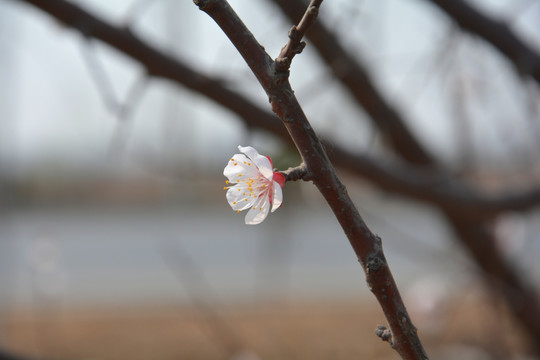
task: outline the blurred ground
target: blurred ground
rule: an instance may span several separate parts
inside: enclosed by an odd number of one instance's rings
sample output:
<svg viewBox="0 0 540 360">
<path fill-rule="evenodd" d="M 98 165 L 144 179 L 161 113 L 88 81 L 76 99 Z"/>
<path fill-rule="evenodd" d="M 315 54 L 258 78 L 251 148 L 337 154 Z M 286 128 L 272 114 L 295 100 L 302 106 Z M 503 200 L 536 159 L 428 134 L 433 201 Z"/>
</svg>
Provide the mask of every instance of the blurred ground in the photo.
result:
<svg viewBox="0 0 540 360">
<path fill-rule="evenodd" d="M 4 314 L 1 329 L 5 345 L 9 350 L 39 358 L 62 359 L 144 360 L 201 359 L 224 359 L 245 360 L 270 359 L 400 359 L 389 346 L 374 335 L 374 330 L 378 324 L 385 324 L 384 317 L 375 302 L 367 300 L 363 302 L 337 301 L 322 303 L 240 304 L 206 308 L 195 308 L 191 306 L 150 306 L 140 307 L 62 309 L 58 308 L 16 309 Z M 461 359 L 520 358 L 511 356 L 525 348 L 519 339 L 519 331 L 511 324 L 499 305 L 486 303 L 482 295 L 458 299 L 440 311 L 437 324 L 424 324 L 420 315 L 413 314 L 430 357 L 440 359 Z"/>
</svg>

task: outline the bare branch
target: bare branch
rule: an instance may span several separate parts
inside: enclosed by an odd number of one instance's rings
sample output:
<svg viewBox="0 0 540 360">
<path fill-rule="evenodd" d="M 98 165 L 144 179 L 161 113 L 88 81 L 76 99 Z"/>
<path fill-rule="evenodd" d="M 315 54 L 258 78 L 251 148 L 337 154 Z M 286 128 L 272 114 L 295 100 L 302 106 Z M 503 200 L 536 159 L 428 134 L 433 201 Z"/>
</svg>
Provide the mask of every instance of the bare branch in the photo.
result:
<svg viewBox="0 0 540 360">
<path fill-rule="evenodd" d="M 86 38 L 84 42 L 81 45 L 81 50 L 87 69 L 97 88 L 105 107 L 112 113 L 117 114 L 121 105 L 116 95 L 110 79 L 107 75 L 95 52 L 91 38 Z"/>
<path fill-rule="evenodd" d="M 123 52 L 145 66 L 149 74 L 167 79 L 197 92 L 220 104 L 237 114 L 247 126 L 264 129 L 286 141 L 290 141 L 290 137 L 275 115 L 262 109 L 241 95 L 229 89 L 219 80 L 199 73 L 180 61 L 154 48 L 131 33 L 102 21 L 83 9 L 67 1 L 59 0 L 51 3 L 38 0 L 20 0 L 35 4 L 51 15 L 80 31 L 84 31 Z M 333 144 L 330 158 L 336 165 L 370 181 L 375 185 L 384 190 L 429 203 L 444 209 L 475 214 L 479 217 L 490 217 L 505 211 L 522 211 L 540 205 L 540 188 L 534 188 L 527 191 L 508 191 L 504 193 L 489 196 L 469 187 L 445 174 L 431 169 L 418 168 L 398 163 L 390 163 L 364 155 L 354 154 L 341 148 L 338 144 Z M 132 99 L 140 94 L 146 83 L 142 78 L 132 89 L 128 98 Z"/>
<path fill-rule="evenodd" d="M 526 198 L 515 197 L 505 198 L 485 202 L 483 209 L 488 212 L 472 212 L 463 202 L 457 208 L 448 203 L 441 208 L 465 247 L 488 277 L 505 284 L 505 288 L 513 290 L 501 292 L 515 314 L 530 336 L 533 344 L 540 341 L 540 322 L 531 320 L 531 313 L 537 320 L 540 309 L 537 296 L 533 289 L 504 257 L 496 247 L 493 233 L 483 230 L 491 226 L 493 214 L 488 210 L 499 205 L 519 207 L 530 201 L 533 206 L 538 205 L 540 192 L 538 188 L 532 190 Z M 317 22 L 312 27 L 307 35 L 336 76 L 350 91 L 357 101 L 361 104 L 384 135 L 388 137 L 389 143 L 400 157 L 408 161 L 432 167 L 437 165 L 435 158 L 416 139 L 407 127 L 407 121 L 395 110 L 374 85 L 361 62 L 352 56 L 341 46 L 338 38 L 321 23 Z M 293 22 L 302 13 L 305 0 L 273 0 Z M 451 188 L 453 195 L 458 195 L 459 201 L 476 197 L 471 195 L 475 192 L 458 182 L 451 182 L 447 174 L 440 173 L 442 182 L 448 184 L 444 193 Z M 410 173 L 404 173 L 404 181 L 394 182 L 395 178 L 383 176 L 384 180 L 390 180 L 396 187 L 400 187 L 410 180 L 414 182 Z M 437 0 L 437 2 L 450 6 L 462 4 L 462 1 L 449 1 Z M 368 177 L 378 177 L 368 170 L 362 174 Z M 518 302 L 529 304 L 526 312 Z M 484 251 L 480 251 L 477 247 L 478 242 L 482 242 Z M 421 192 L 412 196 L 416 198 L 424 198 Z M 349 162 L 350 166 L 355 166 L 356 159 Z M 372 170 L 384 170 L 376 165 Z M 378 186 L 393 186 L 387 183 L 383 185 L 378 182 Z M 527 56 L 527 60 L 535 59 L 535 56 Z M 371 167 L 372 163 L 363 163 L 366 167 Z M 512 48 L 523 49 L 518 45 Z M 431 197 L 432 193 L 423 195 Z M 540 354 L 540 346 L 536 352 Z M 529 53 L 523 50 L 524 55 Z"/>
<path fill-rule="evenodd" d="M 301 53 L 306 44 L 302 39 L 306 33 L 308 29 L 313 23 L 317 17 L 322 0 L 312 0 L 308 6 L 302 18 L 298 24 L 299 26 L 293 25 L 288 34 L 289 40 L 285 46 L 282 49 L 279 55 L 276 59 L 276 64 L 283 64 L 280 70 L 283 71 L 287 71 L 295 55 Z"/>
<path fill-rule="evenodd" d="M 304 163 L 302 163 L 302 164 L 296 167 L 287 169 L 288 170 L 280 171 L 281 174 L 285 176 L 286 181 L 296 181 L 300 180 L 307 181 L 311 181 L 312 177 Z"/>
<path fill-rule="evenodd" d="M 488 228 L 493 217 L 498 213 L 510 210 L 522 211 L 538 205 L 540 201 L 540 188 L 517 192 L 509 192 L 495 196 L 486 196 L 445 174 L 393 163 L 385 163 L 377 159 L 348 152 L 333 144 L 331 158 L 334 163 L 359 176 L 366 178 L 379 188 L 429 203 L 443 210 L 449 220 L 459 234 L 464 245 L 471 253 L 485 273 L 512 291 L 503 292 L 507 301 L 532 338 L 540 339 L 540 323 L 528 314 L 538 314 L 539 304 L 531 287 L 519 278 L 515 270 L 504 258 L 496 247 L 492 232 L 481 230 Z M 202 94 L 236 113 L 247 125 L 264 129 L 290 142 L 287 132 L 275 116 L 249 101 L 244 97 L 224 86 L 222 82 L 193 70 L 183 63 L 149 45 L 124 28 L 111 25 L 73 4 L 64 0 L 49 1 L 33 0 L 18 0 L 32 4 L 87 36 L 99 39 L 138 61 L 146 68 L 149 75 L 167 79 Z M 402 156 L 410 161 L 422 159 L 412 153 L 406 154 L 407 146 L 395 147 L 403 150 Z M 314 23 L 308 35 L 313 33 L 319 23 Z M 366 92 L 368 101 L 372 95 L 368 85 Z M 269 72 L 265 77 L 271 82 L 273 72 Z M 389 114 L 382 106 L 380 116 L 384 118 L 383 114 Z M 521 304 L 528 304 L 528 311 L 524 312 Z M 341 61 L 330 54 L 327 58 Z M 398 132 L 396 136 L 408 136 Z M 295 0 L 287 0 L 292 4 Z M 330 46 L 335 43 L 325 43 Z"/>
<path fill-rule="evenodd" d="M 493 19 L 478 10 L 467 2 L 462 0 L 426 0 L 437 6 L 449 16 L 465 30 L 477 35 L 481 37 L 492 45 L 511 61 L 519 74 L 529 75 L 538 83 L 540 83 L 540 54 L 536 52 L 517 36 L 504 22 Z"/>
<path fill-rule="evenodd" d="M 352 56 L 340 43 L 339 38 L 335 35 L 321 22 L 316 22 L 311 25 L 310 30 L 306 35 L 320 55 L 328 65 L 336 76 L 350 92 L 356 100 L 366 111 L 375 125 L 379 128 L 397 154 L 404 159 L 415 164 L 432 166 L 436 164 L 436 160 L 424 147 L 407 126 L 408 122 L 384 97 L 375 85 L 365 65 Z M 300 0 L 271 0 L 276 3 L 294 24 L 302 15 L 306 7 L 306 1 Z"/>
<path fill-rule="evenodd" d="M 537 291 L 517 269 L 513 264 L 507 261 L 505 257 L 495 245 L 494 227 L 492 221 L 479 222 L 465 216 L 451 214 L 448 218 L 458 234 L 458 239 L 464 246 L 477 265 L 483 270 L 481 274 L 491 288 L 504 299 L 509 306 L 509 310 L 520 323 L 526 333 L 526 337 L 530 340 L 531 350 L 535 352 L 536 358 L 540 355 L 540 321 L 540 314 L 539 299 Z"/>
<path fill-rule="evenodd" d="M 236 14 L 226 1 L 202 0 L 194 0 L 194 3 L 203 11 L 214 14 L 214 20 L 219 23 L 221 28 L 245 60 L 248 65 L 263 87 L 266 88 L 274 81 L 273 60 L 266 52 L 263 46 L 260 45 L 249 30 L 245 26 L 240 27 L 235 16 Z"/>
<path fill-rule="evenodd" d="M 194 2 L 215 21 L 229 37 L 246 61 L 269 96 L 273 111 L 279 116 L 292 137 L 315 184 L 335 214 L 350 242 L 364 269 L 369 287 L 376 297 L 384 312 L 392 331 L 395 348 L 404 359 L 428 359 L 419 339 L 416 330 L 409 317 L 383 253 L 380 238 L 371 232 L 362 219 L 330 161 L 298 102 L 287 79 L 275 77 L 280 80 L 267 82 L 267 75 L 272 72 L 275 64 L 263 62 L 268 58 L 260 53 L 264 51 L 225 0 L 200 1 Z M 254 65 L 255 59 L 260 59 L 264 61 Z"/>
<path fill-rule="evenodd" d="M 120 105 L 116 115 L 118 120 L 117 124 L 109 145 L 109 153 L 114 154 L 118 154 L 125 150 L 127 142 L 133 125 L 133 121 L 132 117 L 137 106 L 146 89 L 148 82 L 148 77 L 146 75 L 138 77 L 131 86 L 127 95 L 123 103 L 119 104 Z"/>
</svg>

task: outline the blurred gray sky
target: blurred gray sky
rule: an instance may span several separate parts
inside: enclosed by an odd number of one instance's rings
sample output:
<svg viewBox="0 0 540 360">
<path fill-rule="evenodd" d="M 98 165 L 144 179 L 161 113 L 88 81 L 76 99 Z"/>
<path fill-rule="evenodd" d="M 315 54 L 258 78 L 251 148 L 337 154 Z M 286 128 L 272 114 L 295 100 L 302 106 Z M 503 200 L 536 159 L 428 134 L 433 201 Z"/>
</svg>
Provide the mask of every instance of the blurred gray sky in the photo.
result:
<svg viewBox="0 0 540 360">
<path fill-rule="evenodd" d="M 248 134 L 234 116 L 204 99 L 164 81 L 150 80 L 137 101 L 127 125 L 120 125 L 116 115 L 106 108 L 103 99 L 104 90 L 96 85 L 96 72 L 103 71 L 116 99 L 125 99 L 133 83 L 141 78 L 141 66 L 98 42 L 87 42 L 77 33 L 67 30 L 44 14 L 19 2 L 2 0 L 0 4 L 0 75 L 2 82 L 0 101 L 0 164 L 4 172 L 23 175 L 37 167 L 50 166 L 82 171 L 88 168 L 128 170 L 148 156 L 187 166 L 197 163 L 202 167 L 222 165 L 223 159 L 236 150 L 236 145 L 249 143 L 262 147 L 261 151 L 274 151 L 279 144 L 260 134 Z M 422 1 L 366 0 L 357 3 L 343 0 L 325 2 L 322 9 L 337 31 L 351 32 L 358 35 L 347 38 L 351 49 L 372 64 L 374 75 L 393 101 L 414 121 L 412 127 L 428 145 L 447 158 L 454 156 L 456 143 L 451 112 L 435 87 L 442 79 L 430 73 L 430 65 L 449 29 L 450 22 Z M 136 33 L 167 52 L 174 53 L 197 68 L 226 78 L 232 85 L 263 106 L 267 106 L 266 97 L 235 50 L 213 22 L 189 1 L 156 0 L 138 3 L 147 6 L 139 12 L 133 24 Z M 358 120 L 357 110 L 337 84 L 329 80 L 321 87 L 320 78 L 329 79 L 309 45 L 304 53 L 296 58 L 292 70 L 292 84 L 316 130 L 354 149 L 364 149 L 369 146 L 372 133 L 369 123 Z M 458 61 L 465 86 L 479 93 L 486 87 L 499 87 L 508 93 L 508 102 L 503 102 L 505 95 L 482 94 L 482 109 L 471 109 L 477 127 L 495 125 L 494 117 L 513 117 L 511 130 L 517 134 L 527 133 L 528 122 L 518 117 L 528 98 L 513 73 L 499 71 L 506 66 L 505 60 L 485 55 L 490 49 L 477 40 L 465 40 L 461 46 L 467 48 L 465 60 Z M 290 26 L 268 2 L 232 0 L 232 4 L 270 54 L 276 56 L 286 40 L 286 32 Z M 528 1 L 479 0 L 474 2 L 498 16 L 513 18 L 512 26 L 537 48 L 540 44 L 532 35 L 538 30 L 540 7 Z M 78 0 L 80 4 L 116 23 L 122 23 L 132 13 L 134 1 Z M 476 140 L 487 153 L 497 157 L 497 135 L 488 132 Z M 528 7 L 522 16 L 506 10 Z M 489 84 L 482 83 L 486 73 L 493 73 Z"/>
</svg>

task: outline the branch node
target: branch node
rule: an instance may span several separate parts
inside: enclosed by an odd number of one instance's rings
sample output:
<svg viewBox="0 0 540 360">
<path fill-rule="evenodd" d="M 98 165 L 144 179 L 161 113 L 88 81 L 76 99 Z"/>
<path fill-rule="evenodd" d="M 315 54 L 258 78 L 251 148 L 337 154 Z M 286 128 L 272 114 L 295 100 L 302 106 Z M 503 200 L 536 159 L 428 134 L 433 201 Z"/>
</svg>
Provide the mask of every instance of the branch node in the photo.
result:
<svg viewBox="0 0 540 360">
<path fill-rule="evenodd" d="M 386 328 L 386 326 L 382 325 L 378 325 L 376 330 L 375 328 L 375 334 L 379 337 L 384 341 L 388 342 L 393 349 L 395 349 L 395 346 L 393 342 L 391 330 Z"/>
<path fill-rule="evenodd" d="M 306 43 L 305 41 L 301 41 L 293 50 L 294 53 L 299 54 L 302 52 L 306 45 Z"/>
<path fill-rule="evenodd" d="M 277 58 L 275 61 L 275 67 L 276 73 L 280 73 L 287 72 L 290 67 L 291 63 L 291 59 L 288 57 L 284 57 L 282 58 Z"/>
<path fill-rule="evenodd" d="M 380 254 L 374 254 L 376 255 L 369 256 L 366 260 L 365 265 L 366 263 L 366 268 L 369 273 L 377 272 L 384 266 L 385 262 L 379 255 Z"/>
<path fill-rule="evenodd" d="M 273 83 L 276 85 L 280 85 L 287 81 L 290 74 L 289 70 L 291 65 L 291 58 L 287 57 L 282 57 L 276 59 L 274 63 L 274 70 Z"/>
<path fill-rule="evenodd" d="M 294 40 L 297 38 L 298 34 L 298 30 L 296 25 L 293 25 L 290 29 L 288 33 L 288 35 L 289 39 Z"/>
<path fill-rule="evenodd" d="M 318 8 L 323 0 L 312 0 L 305 12 L 304 15 L 298 24 L 291 27 L 288 33 L 289 40 L 285 46 L 282 49 L 277 59 L 288 57 L 291 61 L 294 56 L 301 53 L 306 45 L 305 41 L 301 41 L 309 27 L 310 27 L 315 20 L 318 14 L 319 10 Z"/>
<path fill-rule="evenodd" d="M 285 176 L 286 181 L 299 181 L 297 180 L 309 181 L 313 180 L 313 176 L 304 163 L 300 164 L 300 165 L 293 168 L 291 167 L 284 171 L 277 171 L 280 173 L 284 176 Z"/>
</svg>

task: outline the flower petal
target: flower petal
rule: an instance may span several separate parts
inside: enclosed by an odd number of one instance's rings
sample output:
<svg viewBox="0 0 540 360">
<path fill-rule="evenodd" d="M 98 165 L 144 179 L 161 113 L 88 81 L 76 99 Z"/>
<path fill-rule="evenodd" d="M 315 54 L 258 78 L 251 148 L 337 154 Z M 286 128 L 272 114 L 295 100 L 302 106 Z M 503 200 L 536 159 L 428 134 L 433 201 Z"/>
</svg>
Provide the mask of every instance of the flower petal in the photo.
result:
<svg viewBox="0 0 540 360">
<path fill-rule="evenodd" d="M 250 195 L 246 188 L 237 185 L 229 188 L 226 194 L 227 201 L 233 210 L 240 211 L 245 210 L 253 206 L 256 201 L 258 197 Z"/>
<path fill-rule="evenodd" d="M 271 179 L 275 181 L 281 186 L 279 187 L 283 187 L 286 181 L 286 179 L 284 175 L 282 173 L 278 172 L 274 172 L 273 175 L 273 179 Z"/>
<path fill-rule="evenodd" d="M 272 180 L 273 176 L 272 164 L 268 158 L 259 154 L 255 148 L 248 146 L 246 147 L 238 146 L 238 149 L 254 162 L 258 169 L 267 179 Z"/>
<path fill-rule="evenodd" d="M 226 167 L 224 168 L 223 173 L 231 182 L 238 182 L 250 178 L 255 179 L 261 175 L 257 167 L 254 162 L 242 154 L 235 154 L 229 161 Z"/>
<path fill-rule="evenodd" d="M 263 195 L 259 197 L 255 203 L 246 215 L 245 219 L 245 223 L 249 225 L 253 225 L 261 223 L 267 216 L 269 212 L 270 208 L 270 202 L 268 196 Z"/>
<path fill-rule="evenodd" d="M 271 212 L 273 212 L 278 209 L 281 205 L 283 200 L 282 188 L 278 182 L 274 181 L 273 184 L 273 199 Z"/>
</svg>

